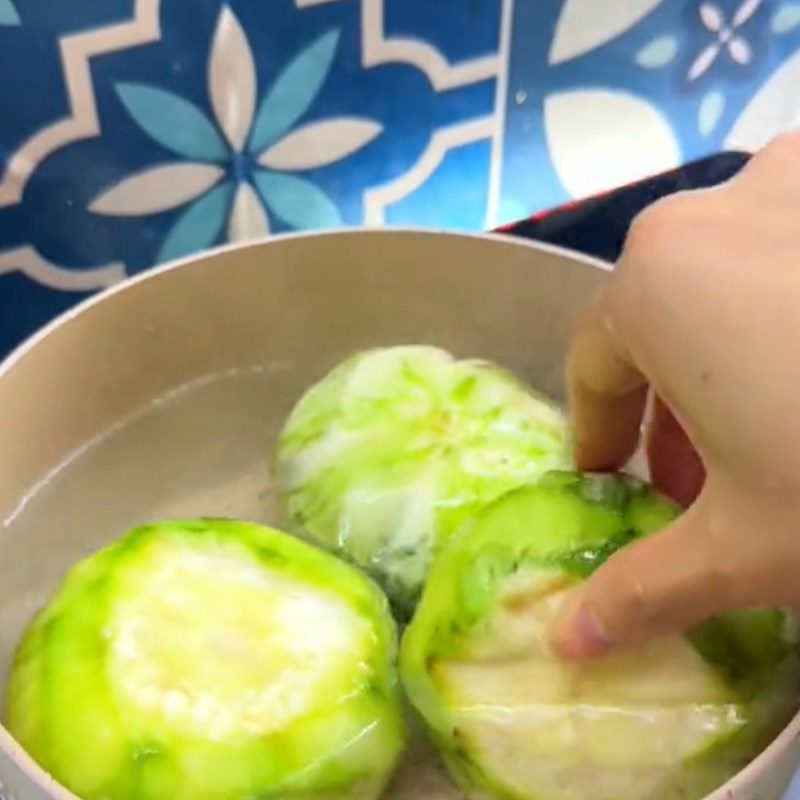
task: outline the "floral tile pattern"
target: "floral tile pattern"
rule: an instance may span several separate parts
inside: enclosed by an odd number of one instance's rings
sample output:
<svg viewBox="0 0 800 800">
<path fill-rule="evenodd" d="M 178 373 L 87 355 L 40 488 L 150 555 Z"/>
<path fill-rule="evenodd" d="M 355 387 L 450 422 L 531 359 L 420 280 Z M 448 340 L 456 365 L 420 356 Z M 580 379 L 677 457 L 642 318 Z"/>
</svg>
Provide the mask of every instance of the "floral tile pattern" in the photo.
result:
<svg viewBox="0 0 800 800">
<path fill-rule="evenodd" d="M 339 41 L 339 31 L 330 30 L 306 46 L 283 68 L 259 102 L 254 56 L 246 35 L 232 9 L 224 7 L 218 19 L 208 63 L 208 99 L 215 118 L 211 119 L 189 100 L 153 85 L 123 82 L 114 86 L 129 115 L 150 139 L 180 159 L 144 169 L 104 190 L 89 206 L 90 213 L 112 216 L 139 217 L 179 207 L 184 209 L 172 223 L 158 251 L 156 261 L 164 261 L 204 249 L 215 242 L 226 224 L 226 239 L 234 241 L 266 235 L 270 230 L 270 214 L 290 228 L 300 230 L 340 226 L 344 223 L 337 206 L 321 187 L 295 173 L 332 164 L 363 148 L 382 132 L 383 126 L 374 120 L 356 117 L 339 117 L 317 121 L 293 129 L 320 92 L 330 71 Z"/>
<path fill-rule="evenodd" d="M 800 49 L 800 3 L 765 0 L 628 0 L 614 4 L 613 13 L 600 15 L 593 0 L 568 0 L 544 23 L 537 0 L 516 0 L 511 23 L 511 39 L 498 212 L 499 218 L 508 222 L 530 207 L 532 184 L 545 205 L 594 193 L 720 150 L 758 148 L 776 133 L 800 123 Z M 525 47 L 521 39 L 535 25 L 554 29 L 548 48 Z"/>
<path fill-rule="evenodd" d="M 291 231 L 358 225 L 422 225 L 477 231 L 726 148 L 753 149 L 775 133 L 800 123 L 800 0 L 781 0 L 462 0 L 101 0 L 45 4 L 38 0 L 0 0 L 0 101 L 5 108 L 0 131 L 0 354 L 54 315 L 93 292 L 166 260 L 227 242 Z"/>
</svg>

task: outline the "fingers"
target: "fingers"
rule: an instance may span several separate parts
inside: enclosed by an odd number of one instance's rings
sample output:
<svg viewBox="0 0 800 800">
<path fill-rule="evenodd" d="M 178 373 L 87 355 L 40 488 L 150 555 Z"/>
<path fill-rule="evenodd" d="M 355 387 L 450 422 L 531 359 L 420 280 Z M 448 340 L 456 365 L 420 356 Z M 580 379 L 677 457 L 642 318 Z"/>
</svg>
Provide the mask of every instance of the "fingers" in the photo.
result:
<svg viewBox="0 0 800 800">
<path fill-rule="evenodd" d="M 566 379 L 575 434 L 575 453 L 578 469 L 606 471 L 617 469 L 626 463 L 637 447 L 647 395 L 646 381 L 627 355 L 625 350 L 612 328 L 611 315 L 606 297 L 603 296 L 586 310 L 575 328 L 567 361 Z"/>
<path fill-rule="evenodd" d="M 709 534 L 705 512 L 701 501 L 691 508 L 666 530 L 621 549 L 588 580 L 565 617 L 554 632 L 553 643 L 555 649 L 562 657 L 578 660 L 600 655 L 614 648 L 630 645 L 652 636 L 685 630 L 694 624 L 726 609 L 733 601 L 725 581 L 725 571 L 719 569 L 719 555 L 715 537 Z"/>
<path fill-rule="evenodd" d="M 622 257 L 603 297 L 588 310 L 575 330 L 567 365 L 566 380 L 572 409 L 577 467 L 583 470 L 614 470 L 624 465 L 638 443 L 648 384 L 676 410 L 682 425 L 659 403 L 648 443 L 652 480 L 664 491 L 689 509 L 667 530 L 620 550 L 582 587 L 573 607 L 554 631 L 553 645 L 565 658 L 585 658 L 659 634 L 679 631 L 728 608 L 769 605 L 799 597 L 800 541 L 797 536 L 798 469 L 791 402 L 781 387 L 794 361 L 785 343 L 797 341 L 796 313 L 793 317 L 789 278 L 797 260 L 796 210 L 800 196 L 800 132 L 777 139 L 753 158 L 747 168 L 729 184 L 704 193 L 677 195 L 651 206 L 632 225 Z M 684 432 L 688 430 L 710 468 L 707 482 L 702 463 Z"/>
<path fill-rule="evenodd" d="M 788 202 L 796 201 L 800 187 L 798 172 L 800 165 L 800 129 L 778 135 L 754 155 L 740 172 L 732 179 L 731 185 L 744 189 L 745 185 L 748 192 L 756 191 L 761 194 L 773 197 L 779 197 Z"/>
<path fill-rule="evenodd" d="M 689 506 L 699 495 L 705 479 L 705 472 L 703 464 L 698 454 L 680 425 L 664 403 L 657 398 L 654 405 L 653 419 L 648 432 L 647 447 L 651 479 L 654 485 L 663 493 L 685 508 Z"/>
</svg>

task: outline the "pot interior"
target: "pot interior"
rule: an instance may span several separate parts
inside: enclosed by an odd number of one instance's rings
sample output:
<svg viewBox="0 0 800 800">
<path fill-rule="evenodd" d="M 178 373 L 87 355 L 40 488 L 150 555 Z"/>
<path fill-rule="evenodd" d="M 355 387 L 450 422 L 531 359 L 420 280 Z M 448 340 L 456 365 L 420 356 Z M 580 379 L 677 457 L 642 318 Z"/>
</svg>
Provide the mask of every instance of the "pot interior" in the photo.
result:
<svg viewBox="0 0 800 800">
<path fill-rule="evenodd" d="M 507 239 L 427 233 L 375 231 L 295 237 L 216 252 L 123 286 L 57 323 L 0 368 L 0 567 L 0 686 L 5 684 L 14 648 L 25 625 L 71 565 L 139 523 L 168 517 L 229 516 L 279 523 L 267 465 L 272 446 L 287 413 L 303 391 L 343 357 L 360 348 L 391 344 L 431 343 L 460 355 L 495 359 L 556 398 L 561 396 L 561 368 L 573 312 L 601 286 L 606 274 L 598 263 Z M 439 775 L 413 767 L 416 797 L 448 797 L 447 783 Z"/>
</svg>

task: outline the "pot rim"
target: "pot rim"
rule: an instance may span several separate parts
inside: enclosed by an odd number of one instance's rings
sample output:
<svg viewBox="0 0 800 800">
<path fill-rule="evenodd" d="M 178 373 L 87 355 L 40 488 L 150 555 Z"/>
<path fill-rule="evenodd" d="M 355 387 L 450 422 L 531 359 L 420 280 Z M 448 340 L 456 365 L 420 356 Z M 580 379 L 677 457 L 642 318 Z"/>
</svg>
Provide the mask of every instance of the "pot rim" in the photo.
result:
<svg viewBox="0 0 800 800">
<path fill-rule="evenodd" d="M 303 232 L 289 232 L 261 237 L 241 242 L 229 243 L 195 253 L 148 268 L 99 291 L 63 311 L 15 346 L 0 362 L 0 378 L 41 341 L 70 320 L 82 314 L 95 305 L 114 295 L 140 283 L 157 279 L 162 275 L 200 261 L 205 261 L 230 252 L 250 249 L 294 239 L 315 239 L 359 237 L 363 236 L 378 237 L 397 234 L 405 234 L 417 236 L 471 239 L 486 241 L 497 241 L 518 246 L 535 251 L 558 255 L 570 260 L 606 271 L 612 271 L 614 266 L 610 262 L 567 248 L 502 232 L 457 232 L 444 229 L 399 226 L 380 228 L 359 227 Z"/>
</svg>

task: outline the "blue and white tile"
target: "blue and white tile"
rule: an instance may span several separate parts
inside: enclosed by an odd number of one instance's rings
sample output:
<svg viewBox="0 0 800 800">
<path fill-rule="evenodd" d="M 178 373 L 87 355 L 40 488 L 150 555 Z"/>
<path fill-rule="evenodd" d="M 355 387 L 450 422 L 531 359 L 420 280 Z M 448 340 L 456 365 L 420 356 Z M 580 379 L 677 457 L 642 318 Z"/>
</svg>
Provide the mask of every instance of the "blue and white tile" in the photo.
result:
<svg viewBox="0 0 800 800">
<path fill-rule="evenodd" d="M 261 2 L 139 1 L 130 18 L 76 34 L 72 30 L 53 41 L 61 46 L 67 97 L 50 92 L 52 122 L 14 140 L 14 130 L 3 131 L 9 152 L 0 186 L 0 293 L 11 302 L 33 305 L 31 320 L 41 322 L 42 293 L 37 289 L 29 302 L 19 276 L 42 283 L 43 263 L 57 278 L 60 292 L 100 287 L 161 261 L 226 241 L 288 231 L 385 221 L 393 203 L 405 201 L 444 160 L 449 150 L 492 135 L 497 57 L 483 34 L 470 44 L 444 53 L 419 37 L 407 16 L 373 0 L 359 2 L 274 0 L 267 15 Z M 469 209 L 475 224 L 484 224 L 485 200 L 481 209 Z M 18 335 L 3 321 L 0 336 L 7 341 Z M 57 298 L 47 309 L 63 305 Z"/>
<path fill-rule="evenodd" d="M 342 225 L 424 225 L 474 231 L 628 181 L 725 147 L 751 149 L 800 121 L 800 3 L 796 0 L 619 0 L 599 7 L 596 0 L 201 0 L 87 0 L 81 3 L 42 4 L 39 0 L 0 0 L 0 103 L 5 111 L 0 127 L 0 352 L 73 301 L 163 260 L 227 241 Z"/>
<path fill-rule="evenodd" d="M 600 12 L 593 0 L 572 0 L 547 6 L 548 17 L 537 0 L 514 0 L 511 16 L 507 83 L 503 100 L 504 135 L 499 179 L 495 188 L 497 222 L 600 191 L 729 147 L 750 148 L 762 144 L 778 131 L 797 124 L 800 96 L 792 84 L 796 74 L 793 58 L 800 48 L 800 11 L 797 3 L 764 0 L 621 0 Z M 536 28 L 554 32 L 531 37 L 530 32 Z"/>
</svg>

